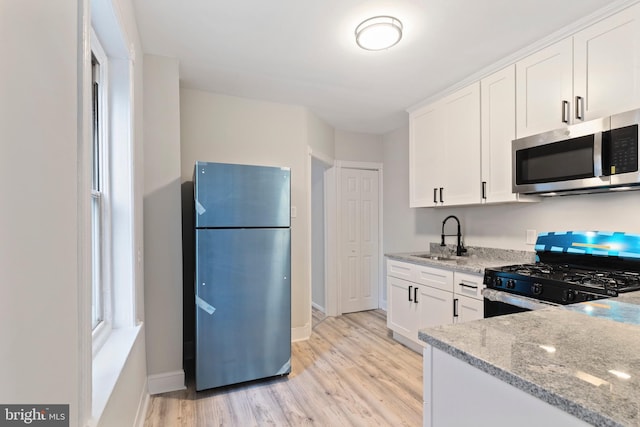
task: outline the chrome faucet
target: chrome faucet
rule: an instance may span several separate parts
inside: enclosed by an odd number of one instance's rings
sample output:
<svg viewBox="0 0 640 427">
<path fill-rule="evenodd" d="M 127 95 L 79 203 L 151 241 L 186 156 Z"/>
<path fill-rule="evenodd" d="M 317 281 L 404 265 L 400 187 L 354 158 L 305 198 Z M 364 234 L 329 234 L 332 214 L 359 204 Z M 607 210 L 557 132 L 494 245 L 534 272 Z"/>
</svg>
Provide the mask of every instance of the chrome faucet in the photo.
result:
<svg viewBox="0 0 640 427">
<path fill-rule="evenodd" d="M 446 222 L 450 219 L 454 219 L 457 223 L 457 235 L 456 233 L 457 238 L 456 255 L 460 256 L 467 251 L 462 242 L 461 226 L 458 218 L 454 215 L 450 215 L 444 219 L 442 224 L 441 241 L 441 246 L 446 246 L 445 241 L 445 236 L 455 236 L 452 234 L 446 235 L 444 229 L 445 231 L 445 226 Z"/>
</svg>

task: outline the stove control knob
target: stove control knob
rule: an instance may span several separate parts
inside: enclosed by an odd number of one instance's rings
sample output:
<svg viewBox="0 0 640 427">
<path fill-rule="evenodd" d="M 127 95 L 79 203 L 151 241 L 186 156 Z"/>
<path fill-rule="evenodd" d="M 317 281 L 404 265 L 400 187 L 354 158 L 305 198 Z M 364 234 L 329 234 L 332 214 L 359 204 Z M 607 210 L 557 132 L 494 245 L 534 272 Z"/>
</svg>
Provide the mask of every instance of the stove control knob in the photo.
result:
<svg viewBox="0 0 640 427">
<path fill-rule="evenodd" d="M 516 283 L 513 279 L 509 279 L 507 282 L 506 287 L 509 289 L 514 289 L 516 285 Z"/>
<path fill-rule="evenodd" d="M 494 279 L 494 283 L 495 287 L 501 287 L 502 285 L 502 279 L 499 277 L 498 277 Z"/>
<path fill-rule="evenodd" d="M 565 290 L 563 294 L 563 301 L 570 302 L 571 302 L 575 301 L 576 297 L 576 294 L 574 290 L 568 289 L 570 290 Z"/>
<path fill-rule="evenodd" d="M 538 283 L 534 283 L 531 288 L 531 290 L 534 295 L 538 295 L 542 294 L 543 289 L 542 284 Z"/>
</svg>

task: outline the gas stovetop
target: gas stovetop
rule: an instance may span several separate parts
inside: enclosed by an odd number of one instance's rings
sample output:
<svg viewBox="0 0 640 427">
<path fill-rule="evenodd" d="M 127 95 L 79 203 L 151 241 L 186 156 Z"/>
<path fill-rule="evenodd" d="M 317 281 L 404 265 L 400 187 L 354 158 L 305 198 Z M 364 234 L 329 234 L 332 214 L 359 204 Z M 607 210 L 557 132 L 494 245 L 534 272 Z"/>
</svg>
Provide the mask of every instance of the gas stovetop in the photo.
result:
<svg viewBox="0 0 640 427">
<path fill-rule="evenodd" d="M 640 290 L 640 236 L 621 233 L 577 232 L 564 232 L 562 233 L 544 233 L 539 236 L 536 246 L 537 257 L 539 261 L 534 264 L 523 264 L 485 269 L 484 283 L 487 287 L 559 304 L 567 304 L 617 296 L 620 293 Z"/>
</svg>

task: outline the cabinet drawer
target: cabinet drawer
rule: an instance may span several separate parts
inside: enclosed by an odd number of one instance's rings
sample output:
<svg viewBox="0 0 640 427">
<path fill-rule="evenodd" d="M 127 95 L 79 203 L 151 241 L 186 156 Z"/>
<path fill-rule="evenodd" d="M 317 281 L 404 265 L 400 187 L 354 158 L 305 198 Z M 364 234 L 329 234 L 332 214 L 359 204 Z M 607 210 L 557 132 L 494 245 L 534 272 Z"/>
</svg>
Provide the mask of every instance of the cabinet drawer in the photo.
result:
<svg viewBox="0 0 640 427">
<path fill-rule="evenodd" d="M 445 270 L 419 265 L 415 265 L 415 282 L 428 286 L 450 292 L 453 292 L 453 271 Z"/>
<path fill-rule="evenodd" d="M 388 259 L 387 262 L 387 275 L 390 276 L 406 280 L 413 281 L 415 280 L 415 266 L 414 264 Z"/>
<path fill-rule="evenodd" d="M 481 294 L 482 290 L 485 286 L 483 283 L 483 276 L 474 275 L 465 273 L 455 272 L 454 277 L 454 292 L 458 295 L 462 295 L 476 299 L 483 299 Z"/>
</svg>

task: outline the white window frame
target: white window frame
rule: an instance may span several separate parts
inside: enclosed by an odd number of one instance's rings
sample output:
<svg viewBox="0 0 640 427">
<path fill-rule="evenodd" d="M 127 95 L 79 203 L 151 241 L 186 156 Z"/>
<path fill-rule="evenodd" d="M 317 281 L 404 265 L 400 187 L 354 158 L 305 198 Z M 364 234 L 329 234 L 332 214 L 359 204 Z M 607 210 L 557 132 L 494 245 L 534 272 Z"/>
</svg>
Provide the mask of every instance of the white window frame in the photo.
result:
<svg viewBox="0 0 640 427">
<path fill-rule="evenodd" d="M 99 127 L 100 173 L 100 192 L 94 191 L 92 186 L 92 206 L 95 198 L 100 198 L 101 220 L 98 246 L 99 256 L 99 272 L 96 274 L 100 283 L 102 310 L 102 318 L 96 326 L 92 325 L 92 352 L 94 356 L 106 342 L 111 333 L 113 326 L 113 315 L 114 311 L 113 302 L 111 248 L 112 235 L 111 224 L 110 191 L 110 157 L 109 130 L 110 126 L 109 107 L 109 60 L 93 28 L 91 34 L 91 51 L 100 65 L 98 80 L 100 94 L 99 99 L 99 122 L 103 125 Z M 92 242 L 92 259 L 93 259 L 96 242 Z M 95 289 L 92 276 L 92 296 Z M 94 308 L 94 298 L 92 297 L 92 313 Z M 93 157 L 92 159 L 92 178 L 93 176 Z M 92 229 L 94 227 L 92 214 Z"/>
</svg>

